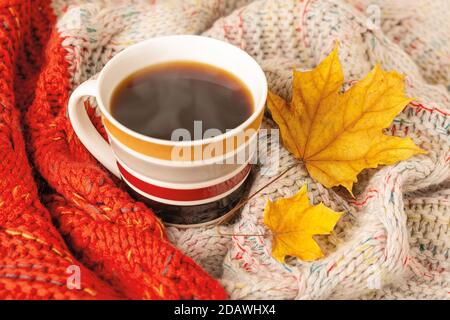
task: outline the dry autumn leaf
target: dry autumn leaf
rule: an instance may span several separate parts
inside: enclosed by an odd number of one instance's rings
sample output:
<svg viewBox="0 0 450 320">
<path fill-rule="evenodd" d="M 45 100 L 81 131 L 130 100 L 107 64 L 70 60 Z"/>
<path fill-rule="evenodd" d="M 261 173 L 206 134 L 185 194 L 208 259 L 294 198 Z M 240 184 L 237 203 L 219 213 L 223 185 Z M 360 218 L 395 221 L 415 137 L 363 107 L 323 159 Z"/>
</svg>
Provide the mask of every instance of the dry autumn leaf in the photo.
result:
<svg viewBox="0 0 450 320">
<path fill-rule="evenodd" d="M 389 127 L 395 117 L 413 100 L 406 97 L 404 91 L 404 77 L 397 73 L 383 71 L 378 64 L 366 77 L 343 94 L 339 93 L 345 81 L 336 46 L 332 53 L 314 70 L 307 72 L 294 71 L 294 75 L 292 100 L 290 104 L 275 94 L 269 92 L 268 105 L 275 122 L 279 125 L 283 142 L 287 149 L 297 158 L 303 161 L 311 177 L 328 188 L 341 185 L 352 193 L 353 183 L 357 181 L 357 175 L 366 168 L 374 168 L 380 165 L 389 165 L 408 158 L 416 154 L 425 153 L 409 138 L 392 137 L 383 134 L 383 129 Z"/>
<path fill-rule="evenodd" d="M 324 257 L 321 249 L 313 238 L 313 235 L 325 235 L 331 232 L 342 215 L 328 208 L 322 203 L 316 206 L 311 206 L 307 194 L 307 189 L 304 185 L 299 192 L 294 196 L 290 198 L 283 198 L 273 202 L 269 201 L 266 206 L 264 214 L 264 223 L 271 229 L 273 237 L 272 246 L 272 254 L 274 258 L 283 263 L 286 256 L 294 256 L 306 261 L 312 261 Z"/>
</svg>

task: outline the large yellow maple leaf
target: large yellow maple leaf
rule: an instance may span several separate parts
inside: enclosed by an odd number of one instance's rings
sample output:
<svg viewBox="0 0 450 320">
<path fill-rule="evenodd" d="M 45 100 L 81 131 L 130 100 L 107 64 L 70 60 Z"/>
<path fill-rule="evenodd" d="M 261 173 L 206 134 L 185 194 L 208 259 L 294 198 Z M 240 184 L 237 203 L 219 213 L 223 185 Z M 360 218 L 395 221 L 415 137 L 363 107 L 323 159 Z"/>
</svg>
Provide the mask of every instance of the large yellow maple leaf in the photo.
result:
<svg viewBox="0 0 450 320">
<path fill-rule="evenodd" d="M 275 94 L 269 93 L 268 106 L 274 120 L 279 126 L 284 145 L 295 157 L 302 160 L 312 178 L 329 188 L 340 184 L 352 193 L 353 183 L 357 181 L 357 176 L 364 168 L 374 168 L 380 165 L 389 165 L 408 158 L 416 154 L 425 153 L 409 138 L 392 137 L 383 134 L 383 129 L 389 127 L 395 117 L 413 100 L 405 96 L 404 77 L 396 72 L 386 72 L 378 65 L 361 81 L 356 84 L 343 94 L 340 93 L 344 82 L 344 77 L 336 46 L 332 53 L 312 71 L 304 72 L 294 71 L 292 100 L 290 104 Z"/>
<path fill-rule="evenodd" d="M 328 208 L 322 203 L 316 206 L 311 206 L 307 194 L 307 189 L 304 185 L 299 192 L 294 196 L 290 198 L 282 198 L 274 202 L 269 201 L 266 206 L 264 214 L 264 223 L 271 229 L 273 237 L 272 246 L 272 254 L 274 258 L 283 263 L 286 256 L 294 256 L 306 261 L 311 261 L 324 257 L 321 249 L 313 238 L 313 235 L 325 235 L 331 233 L 342 214 Z"/>
</svg>

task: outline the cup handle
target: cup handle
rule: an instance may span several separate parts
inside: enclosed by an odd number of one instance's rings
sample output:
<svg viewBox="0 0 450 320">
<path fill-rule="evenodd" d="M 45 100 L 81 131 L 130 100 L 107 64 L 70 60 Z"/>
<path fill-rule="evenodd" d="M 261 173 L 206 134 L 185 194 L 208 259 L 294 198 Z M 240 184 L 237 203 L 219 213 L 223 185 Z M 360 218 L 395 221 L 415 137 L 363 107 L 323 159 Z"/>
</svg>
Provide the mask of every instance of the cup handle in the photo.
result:
<svg viewBox="0 0 450 320">
<path fill-rule="evenodd" d="M 84 107 L 78 102 L 85 96 L 90 96 L 97 97 L 97 80 L 88 80 L 79 86 L 72 94 L 69 99 L 68 110 L 69 119 L 76 134 L 82 143 L 95 158 L 112 173 L 116 176 L 120 178 L 120 172 L 117 166 L 115 156 L 110 146 L 95 128 L 90 119 Z"/>
</svg>

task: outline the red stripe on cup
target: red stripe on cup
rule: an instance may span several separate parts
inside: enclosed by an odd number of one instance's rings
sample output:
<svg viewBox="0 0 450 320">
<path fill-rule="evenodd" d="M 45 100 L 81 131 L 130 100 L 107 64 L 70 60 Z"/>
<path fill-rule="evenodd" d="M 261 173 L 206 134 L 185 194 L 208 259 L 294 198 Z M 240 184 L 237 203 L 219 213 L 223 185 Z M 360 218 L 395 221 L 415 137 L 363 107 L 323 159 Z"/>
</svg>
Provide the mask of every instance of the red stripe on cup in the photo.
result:
<svg viewBox="0 0 450 320">
<path fill-rule="evenodd" d="M 123 177 L 136 188 L 150 195 L 163 199 L 175 201 L 197 201 L 204 200 L 218 196 L 231 190 L 244 180 L 248 174 L 252 166 L 251 164 L 247 165 L 243 170 L 233 177 L 221 183 L 207 187 L 195 189 L 174 189 L 157 186 L 141 180 L 130 173 L 119 163 L 117 163 L 119 169 Z"/>
</svg>

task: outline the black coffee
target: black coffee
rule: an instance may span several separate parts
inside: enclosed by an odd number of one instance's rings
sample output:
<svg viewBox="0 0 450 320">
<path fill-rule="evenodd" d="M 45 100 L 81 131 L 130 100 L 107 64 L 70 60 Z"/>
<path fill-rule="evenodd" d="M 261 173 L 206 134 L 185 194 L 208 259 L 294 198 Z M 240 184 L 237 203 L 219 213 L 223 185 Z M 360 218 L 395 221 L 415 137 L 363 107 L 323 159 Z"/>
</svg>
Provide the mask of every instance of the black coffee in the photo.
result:
<svg viewBox="0 0 450 320">
<path fill-rule="evenodd" d="M 227 71 L 203 63 L 180 61 L 160 64 L 138 71 L 122 81 L 114 91 L 111 102 L 111 111 L 114 118 L 127 127 L 146 136 L 167 140 L 171 140 L 172 134 L 176 129 L 186 129 L 190 132 L 191 140 L 201 139 L 205 131 L 209 129 L 217 129 L 223 133 L 240 125 L 251 115 L 253 102 L 249 89 L 242 81 Z M 202 121 L 200 136 L 194 136 L 194 121 Z"/>
</svg>

